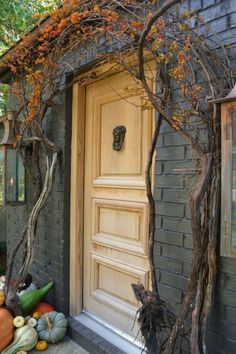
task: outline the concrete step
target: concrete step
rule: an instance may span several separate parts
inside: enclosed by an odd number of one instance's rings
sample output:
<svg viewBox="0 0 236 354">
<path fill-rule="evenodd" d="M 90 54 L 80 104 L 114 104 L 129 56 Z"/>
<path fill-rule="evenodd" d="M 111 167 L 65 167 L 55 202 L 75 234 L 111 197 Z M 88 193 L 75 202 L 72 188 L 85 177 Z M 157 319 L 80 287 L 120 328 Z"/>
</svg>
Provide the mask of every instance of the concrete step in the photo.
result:
<svg viewBox="0 0 236 354">
<path fill-rule="evenodd" d="M 43 352 L 46 354 L 90 354 L 78 345 L 73 341 L 67 337 L 66 337 L 58 343 L 49 345 L 47 350 Z M 30 354 L 39 354 L 39 351 L 33 350 L 34 351 L 30 351 Z"/>
</svg>

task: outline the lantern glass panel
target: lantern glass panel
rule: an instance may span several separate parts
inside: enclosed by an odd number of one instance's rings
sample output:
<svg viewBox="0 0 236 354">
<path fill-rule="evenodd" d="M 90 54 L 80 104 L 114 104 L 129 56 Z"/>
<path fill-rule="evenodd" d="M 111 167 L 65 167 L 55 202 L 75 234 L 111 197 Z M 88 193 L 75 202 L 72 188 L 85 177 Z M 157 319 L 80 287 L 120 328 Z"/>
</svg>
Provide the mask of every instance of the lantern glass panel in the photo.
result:
<svg viewBox="0 0 236 354">
<path fill-rule="evenodd" d="M 9 148 L 8 150 L 7 148 L 6 159 L 6 202 L 12 203 L 17 202 L 24 202 L 25 200 L 25 172 L 22 160 L 21 159 L 17 153 L 15 149 Z"/>
</svg>

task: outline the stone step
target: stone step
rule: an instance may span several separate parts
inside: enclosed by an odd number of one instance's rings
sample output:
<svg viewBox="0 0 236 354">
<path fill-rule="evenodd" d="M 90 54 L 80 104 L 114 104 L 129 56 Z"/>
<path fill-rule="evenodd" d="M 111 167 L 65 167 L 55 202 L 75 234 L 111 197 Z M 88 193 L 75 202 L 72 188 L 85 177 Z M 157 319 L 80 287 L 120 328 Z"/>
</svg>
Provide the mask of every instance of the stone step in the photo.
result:
<svg viewBox="0 0 236 354">
<path fill-rule="evenodd" d="M 66 337 L 58 343 L 49 345 L 47 350 L 43 352 L 46 354 L 90 354 L 78 345 L 73 341 L 67 337 Z M 39 351 L 33 350 L 34 351 L 30 351 L 30 354 L 39 354 Z"/>
</svg>

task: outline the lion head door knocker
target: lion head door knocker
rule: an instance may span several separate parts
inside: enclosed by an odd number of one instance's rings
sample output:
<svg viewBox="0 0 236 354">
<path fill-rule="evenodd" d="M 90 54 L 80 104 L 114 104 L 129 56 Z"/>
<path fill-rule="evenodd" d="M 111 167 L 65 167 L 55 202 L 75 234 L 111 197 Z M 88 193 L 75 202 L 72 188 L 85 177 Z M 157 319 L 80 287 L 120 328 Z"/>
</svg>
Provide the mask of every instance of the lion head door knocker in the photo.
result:
<svg viewBox="0 0 236 354">
<path fill-rule="evenodd" d="M 119 151 L 123 148 L 124 142 L 126 131 L 126 130 L 125 126 L 116 126 L 113 130 L 113 148 L 115 151 Z"/>
</svg>

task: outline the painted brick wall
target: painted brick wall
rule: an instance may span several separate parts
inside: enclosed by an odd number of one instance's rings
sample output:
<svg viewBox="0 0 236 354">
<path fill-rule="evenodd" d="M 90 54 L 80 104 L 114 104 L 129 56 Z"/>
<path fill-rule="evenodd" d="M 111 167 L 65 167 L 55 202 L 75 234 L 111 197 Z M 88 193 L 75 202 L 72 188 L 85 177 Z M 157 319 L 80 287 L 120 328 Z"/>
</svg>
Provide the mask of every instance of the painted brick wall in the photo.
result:
<svg viewBox="0 0 236 354">
<path fill-rule="evenodd" d="M 68 311 L 68 287 L 69 277 L 68 262 L 69 228 L 66 223 L 69 221 L 69 210 L 68 206 L 69 200 L 69 184 L 68 179 L 70 159 L 69 157 L 70 143 L 65 147 L 66 136 L 70 133 L 70 119 L 67 121 L 64 116 L 68 113 L 66 109 L 66 99 L 63 95 L 57 103 L 52 115 L 47 118 L 46 129 L 49 136 L 62 149 L 62 153 L 59 159 L 56 170 L 52 193 L 48 201 L 39 218 L 36 247 L 36 261 L 33 268 L 34 281 L 40 286 L 45 284 L 52 278 L 55 282 L 55 287 L 48 297 L 49 301 L 53 302 L 57 309 L 67 313 Z M 24 226 L 24 222 L 29 214 L 32 203 L 33 189 L 29 179 L 27 182 L 27 203 L 22 206 L 6 206 L 7 220 L 8 252 L 14 243 L 18 238 L 20 233 Z M 20 266 L 20 260 L 18 256 L 16 265 Z M 64 175 L 67 170 L 67 176 Z"/>
<path fill-rule="evenodd" d="M 5 210 L 1 205 L 0 208 L 0 241 L 5 241 L 6 239 L 6 215 Z"/>
<path fill-rule="evenodd" d="M 191 226 L 189 209 L 186 199 L 189 187 L 194 182 L 190 175 L 183 175 L 182 169 L 191 168 L 191 150 L 184 140 L 175 134 L 168 126 L 164 125 L 158 142 L 155 172 L 156 227 L 155 241 L 155 259 L 158 270 L 157 272 L 161 294 L 171 305 L 174 310 L 178 311 L 186 289 L 191 266 L 192 248 Z M 217 289 L 215 295 L 215 304 L 209 324 L 209 332 L 208 337 L 209 353 L 220 354 L 231 354 L 236 352 L 236 260 L 220 257 L 218 267 Z M 202 31 L 208 34 L 210 38 L 215 39 L 217 43 L 231 44 L 236 48 L 236 0 L 190 0 L 182 3 L 182 10 L 197 10 L 200 17 L 204 19 L 206 23 L 202 26 Z"/>
</svg>

